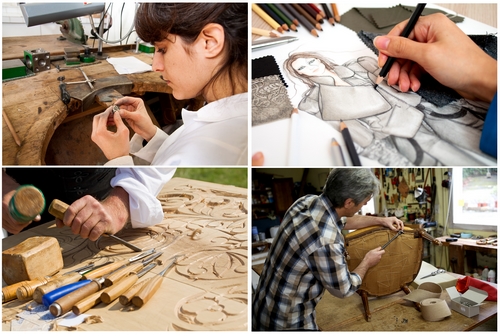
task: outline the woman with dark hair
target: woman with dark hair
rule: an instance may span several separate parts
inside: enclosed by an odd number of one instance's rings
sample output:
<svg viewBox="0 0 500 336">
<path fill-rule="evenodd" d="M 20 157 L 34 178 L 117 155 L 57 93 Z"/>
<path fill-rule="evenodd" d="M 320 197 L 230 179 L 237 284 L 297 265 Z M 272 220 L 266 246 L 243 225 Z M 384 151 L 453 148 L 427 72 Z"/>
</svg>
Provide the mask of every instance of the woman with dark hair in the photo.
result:
<svg viewBox="0 0 500 336">
<path fill-rule="evenodd" d="M 115 102 L 121 109 L 111 116 L 112 108 L 94 117 L 92 139 L 101 149 L 109 160 L 109 165 L 133 165 L 131 154 L 155 165 L 245 165 L 247 161 L 248 97 L 247 71 L 248 47 L 248 3 L 144 3 L 139 6 L 136 16 L 136 32 L 141 39 L 154 45 L 153 70 L 161 73 L 163 80 L 171 87 L 173 96 L 180 100 L 202 96 L 207 104 L 196 112 L 182 110 L 183 125 L 169 136 L 153 124 L 141 99 L 128 96 Z M 135 133 L 129 144 L 129 131 L 123 122 L 124 118 Z M 113 122 L 117 128 L 116 132 L 108 131 L 107 126 Z"/>
</svg>

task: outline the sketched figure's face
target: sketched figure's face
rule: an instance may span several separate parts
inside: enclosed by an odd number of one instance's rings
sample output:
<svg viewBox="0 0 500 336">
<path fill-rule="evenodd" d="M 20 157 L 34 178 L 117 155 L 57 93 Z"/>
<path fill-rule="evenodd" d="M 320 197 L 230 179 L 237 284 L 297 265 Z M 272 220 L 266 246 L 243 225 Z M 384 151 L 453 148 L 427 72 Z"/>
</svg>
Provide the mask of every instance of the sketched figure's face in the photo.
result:
<svg viewBox="0 0 500 336">
<path fill-rule="evenodd" d="M 325 70 L 325 65 L 319 60 L 315 58 L 299 58 L 291 63 L 292 66 L 299 74 L 307 76 L 317 76 L 323 74 Z"/>
</svg>

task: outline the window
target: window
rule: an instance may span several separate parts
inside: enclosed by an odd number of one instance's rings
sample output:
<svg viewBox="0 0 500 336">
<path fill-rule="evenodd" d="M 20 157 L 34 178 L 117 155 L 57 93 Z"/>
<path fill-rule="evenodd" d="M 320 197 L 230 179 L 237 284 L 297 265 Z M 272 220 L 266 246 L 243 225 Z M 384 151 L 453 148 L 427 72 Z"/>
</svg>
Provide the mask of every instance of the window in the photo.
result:
<svg viewBox="0 0 500 336">
<path fill-rule="evenodd" d="M 498 187 L 497 180 L 497 168 L 453 168 L 452 172 L 453 190 L 452 196 L 453 222 L 454 225 L 466 224 L 470 229 L 470 225 L 479 225 L 496 226 L 498 222 L 498 218 L 497 191 Z"/>
</svg>

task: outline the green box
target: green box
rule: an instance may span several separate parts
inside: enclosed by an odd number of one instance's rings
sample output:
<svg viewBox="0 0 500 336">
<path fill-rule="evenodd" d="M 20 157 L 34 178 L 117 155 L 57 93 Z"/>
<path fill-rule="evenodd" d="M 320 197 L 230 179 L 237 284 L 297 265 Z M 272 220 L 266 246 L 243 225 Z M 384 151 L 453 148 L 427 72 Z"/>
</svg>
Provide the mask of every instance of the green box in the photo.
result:
<svg viewBox="0 0 500 336">
<path fill-rule="evenodd" d="M 3 61 L 2 68 L 2 80 L 23 77 L 27 75 L 26 68 L 25 64 L 19 59 L 14 59 L 16 60 L 7 60 Z"/>
</svg>

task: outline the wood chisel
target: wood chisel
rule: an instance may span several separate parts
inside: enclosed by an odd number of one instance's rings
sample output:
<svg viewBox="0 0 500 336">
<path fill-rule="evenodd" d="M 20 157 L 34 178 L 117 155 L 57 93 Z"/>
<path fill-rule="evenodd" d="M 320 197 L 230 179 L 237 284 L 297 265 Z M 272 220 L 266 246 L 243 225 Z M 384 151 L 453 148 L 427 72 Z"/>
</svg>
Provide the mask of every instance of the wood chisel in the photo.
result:
<svg viewBox="0 0 500 336">
<path fill-rule="evenodd" d="M 59 298 L 50 304 L 49 309 L 52 315 L 57 317 L 62 315 L 70 311 L 75 303 L 90 295 L 95 293 L 103 288 L 104 278 L 100 278 L 98 279 L 92 280 L 87 284 L 77 289 L 66 295 Z"/>
<path fill-rule="evenodd" d="M 119 268 L 129 264 L 129 263 L 143 258 L 154 253 L 156 249 L 151 249 L 129 259 L 118 261 L 89 272 L 83 275 L 84 280 L 81 280 L 75 283 L 69 284 L 61 287 L 44 295 L 42 298 L 42 303 L 48 308 L 53 302 L 77 289 L 86 285 L 92 281 L 91 279 L 95 279 L 100 278 L 118 269 Z"/>
<path fill-rule="evenodd" d="M 137 282 L 141 277 L 152 269 L 157 266 L 157 263 L 150 263 L 137 273 L 131 273 L 127 276 L 118 282 L 107 288 L 102 292 L 100 297 L 101 301 L 108 304 L 113 301 L 125 292 Z"/>
<path fill-rule="evenodd" d="M 48 212 L 58 219 L 63 220 L 64 216 L 64 214 L 67 210 L 69 206 L 69 205 L 57 199 L 54 199 L 51 203 L 48 209 Z M 141 252 L 144 250 L 143 249 L 132 244 L 112 234 L 108 234 L 106 233 L 102 235 L 104 235 L 111 238 L 137 252 Z"/>
<path fill-rule="evenodd" d="M 160 251 L 146 258 L 139 263 L 133 263 L 127 266 L 125 266 L 115 271 L 109 275 L 105 277 L 104 285 L 107 287 L 111 286 L 122 279 L 124 277 L 133 272 L 137 272 L 144 267 L 156 259 L 164 253 Z"/>
<path fill-rule="evenodd" d="M 72 310 L 75 315 L 79 315 L 87 311 L 101 302 L 100 296 L 104 290 L 105 289 L 101 289 L 101 290 L 95 293 L 91 294 L 85 298 L 78 302 L 73 305 Z"/>
<path fill-rule="evenodd" d="M 45 284 L 50 281 L 51 277 L 45 277 L 40 279 L 28 280 L 19 282 L 2 288 L 2 303 L 3 303 L 17 299 L 17 289 L 18 289 L 23 286 L 36 287 Z"/>
<path fill-rule="evenodd" d="M 50 281 L 46 284 L 38 287 L 34 290 L 33 295 L 33 300 L 38 303 L 42 303 L 43 296 L 48 293 L 59 288 L 68 284 L 76 282 L 82 279 L 83 275 L 87 272 L 107 265 L 113 262 L 109 261 L 103 264 L 97 265 L 91 264 L 69 272 L 63 274 L 56 279 Z"/>
<path fill-rule="evenodd" d="M 164 275 L 168 270 L 174 266 L 176 262 L 178 257 L 175 257 L 167 267 L 162 271 L 147 281 L 137 294 L 132 298 L 132 302 L 135 306 L 140 307 L 147 303 L 159 288 L 160 287 L 164 277 Z"/>
</svg>

